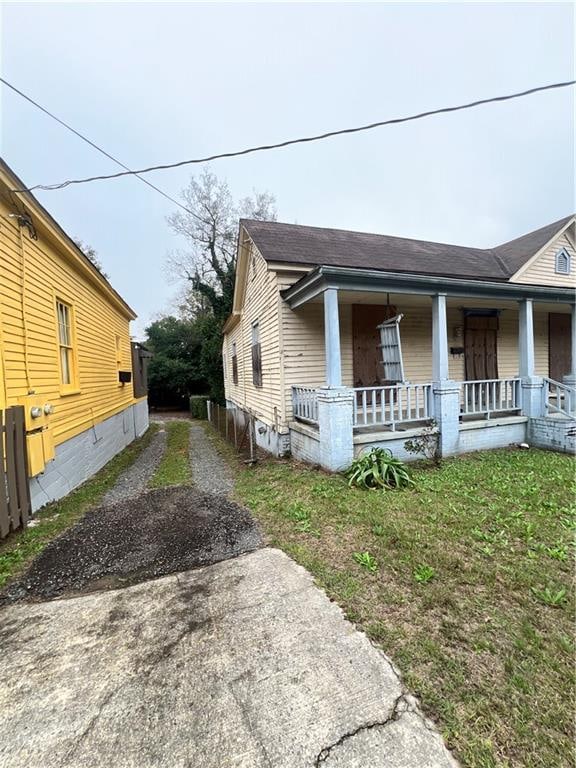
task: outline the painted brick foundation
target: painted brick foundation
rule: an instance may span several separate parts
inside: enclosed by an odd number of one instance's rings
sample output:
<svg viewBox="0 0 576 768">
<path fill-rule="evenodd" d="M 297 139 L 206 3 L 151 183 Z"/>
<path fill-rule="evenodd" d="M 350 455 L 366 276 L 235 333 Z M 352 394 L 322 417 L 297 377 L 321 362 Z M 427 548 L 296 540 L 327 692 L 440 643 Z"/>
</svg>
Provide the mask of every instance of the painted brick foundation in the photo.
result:
<svg viewBox="0 0 576 768">
<path fill-rule="evenodd" d="M 294 422 L 290 424 L 290 434 L 291 454 L 296 460 L 316 465 L 320 463 L 320 440 L 318 431 L 301 423 Z"/>
<path fill-rule="evenodd" d="M 144 434 L 148 427 L 148 403 L 143 400 L 56 447 L 55 459 L 47 464 L 44 472 L 36 477 L 30 479 L 30 487 L 33 512 L 47 503 L 63 497 L 87 480 L 136 438 Z"/>
<path fill-rule="evenodd" d="M 576 420 L 572 419 L 564 419 L 549 417 L 543 417 L 530 419 L 528 431 L 528 442 L 537 447 L 558 451 L 571 454 L 576 454 Z"/>
</svg>

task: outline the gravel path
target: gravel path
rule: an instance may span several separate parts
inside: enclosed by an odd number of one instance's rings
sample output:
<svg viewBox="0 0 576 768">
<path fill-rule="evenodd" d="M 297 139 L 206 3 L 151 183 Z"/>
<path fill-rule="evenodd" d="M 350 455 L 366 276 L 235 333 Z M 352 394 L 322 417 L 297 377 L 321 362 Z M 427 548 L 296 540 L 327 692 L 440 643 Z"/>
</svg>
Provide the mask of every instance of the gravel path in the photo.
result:
<svg viewBox="0 0 576 768">
<path fill-rule="evenodd" d="M 191 427 L 190 442 L 190 455 L 193 483 L 202 491 L 215 494 L 228 495 L 233 489 L 234 484 L 232 472 L 224 460 L 216 451 L 202 426 L 193 423 Z"/>
<path fill-rule="evenodd" d="M 109 505 L 139 495 L 146 490 L 148 482 L 159 464 L 164 454 L 166 446 L 166 433 L 164 429 L 160 429 L 152 439 L 150 443 L 142 452 L 135 461 L 119 478 L 115 485 L 106 493 L 101 502 L 102 505 Z"/>
</svg>

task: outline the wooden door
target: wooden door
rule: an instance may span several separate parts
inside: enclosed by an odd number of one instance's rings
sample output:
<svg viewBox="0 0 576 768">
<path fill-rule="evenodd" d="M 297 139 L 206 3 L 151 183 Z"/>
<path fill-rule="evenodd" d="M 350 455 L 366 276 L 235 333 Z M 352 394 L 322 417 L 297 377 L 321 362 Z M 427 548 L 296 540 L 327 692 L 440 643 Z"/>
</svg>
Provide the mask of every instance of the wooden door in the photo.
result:
<svg viewBox="0 0 576 768">
<path fill-rule="evenodd" d="M 549 377 L 557 381 L 562 382 L 564 376 L 570 373 L 571 363 L 571 314 L 549 313 Z"/>
<path fill-rule="evenodd" d="M 492 379 L 498 379 L 497 352 L 497 337 L 498 317 L 467 316 L 465 327 L 465 376 L 468 381 Z"/>
<path fill-rule="evenodd" d="M 352 305 L 353 344 L 353 379 L 355 387 L 377 386 L 385 383 L 382 378 L 382 372 L 380 342 L 380 334 L 376 327 L 385 320 L 395 316 L 397 312 L 396 307 L 385 305 Z"/>
</svg>

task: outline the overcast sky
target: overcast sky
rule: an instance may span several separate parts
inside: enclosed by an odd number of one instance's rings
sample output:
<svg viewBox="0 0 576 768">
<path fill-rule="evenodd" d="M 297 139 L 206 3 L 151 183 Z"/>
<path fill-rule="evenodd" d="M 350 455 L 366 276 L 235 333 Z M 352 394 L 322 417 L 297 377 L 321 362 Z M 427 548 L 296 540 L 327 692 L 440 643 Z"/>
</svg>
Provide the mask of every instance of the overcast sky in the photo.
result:
<svg viewBox="0 0 576 768">
<path fill-rule="evenodd" d="M 2 4 L 2 76 L 131 167 L 168 162 L 394 117 L 574 78 L 574 12 L 571 3 L 463 4 L 354 4 L 30 3 Z M 245 196 L 254 188 L 270 190 L 276 197 L 280 221 L 360 230 L 487 247 L 549 223 L 574 211 L 574 92 L 572 88 L 363 134 L 211 164 L 214 172 L 227 179 L 235 196 Z M 166 253 L 183 245 L 165 223 L 174 206 L 137 180 L 128 178 L 37 194 L 67 232 L 94 246 L 115 287 L 140 315 L 134 329 L 138 334 L 155 314 L 168 309 L 176 288 L 166 280 Z M 116 171 L 112 163 L 1 85 L 2 156 L 28 185 Z M 150 174 L 150 180 L 176 197 L 192 172 L 187 168 Z"/>
</svg>

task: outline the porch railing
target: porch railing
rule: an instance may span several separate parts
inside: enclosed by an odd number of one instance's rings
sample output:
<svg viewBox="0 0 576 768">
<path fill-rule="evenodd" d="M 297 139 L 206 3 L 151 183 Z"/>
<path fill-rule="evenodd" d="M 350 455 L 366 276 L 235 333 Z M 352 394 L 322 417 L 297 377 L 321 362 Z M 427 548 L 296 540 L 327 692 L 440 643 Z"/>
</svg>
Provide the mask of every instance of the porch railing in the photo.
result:
<svg viewBox="0 0 576 768">
<path fill-rule="evenodd" d="M 293 415 L 296 420 L 316 425 L 318 424 L 318 410 L 317 389 L 314 387 L 292 386 L 292 395 Z"/>
<path fill-rule="evenodd" d="M 505 379 L 479 380 L 462 382 L 461 415 L 466 416 L 484 415 L 488 418 L 495 413 L 519 412 L 521 408 L 521 378 L 507 378 Z"/>
<path fill-rule="evenodd" d="M 547 415 L 552 415 L 556 414 L 570 418 L 576 417 L 576 389 L 549 378 L 544 378 L 544 387 L 543 391 L 545 411 Z"/>
<path fill-rule="evenodd" d="M 387 386 L 354 388 L 354 394 L 353 423 L 354 427 L 363 427 L 380 425 L 389 427 L 394 431 L 398 424 L 409 422 L 432 420 L 433 414 L 432 384 L 402 384 Z"/>
</svg>

